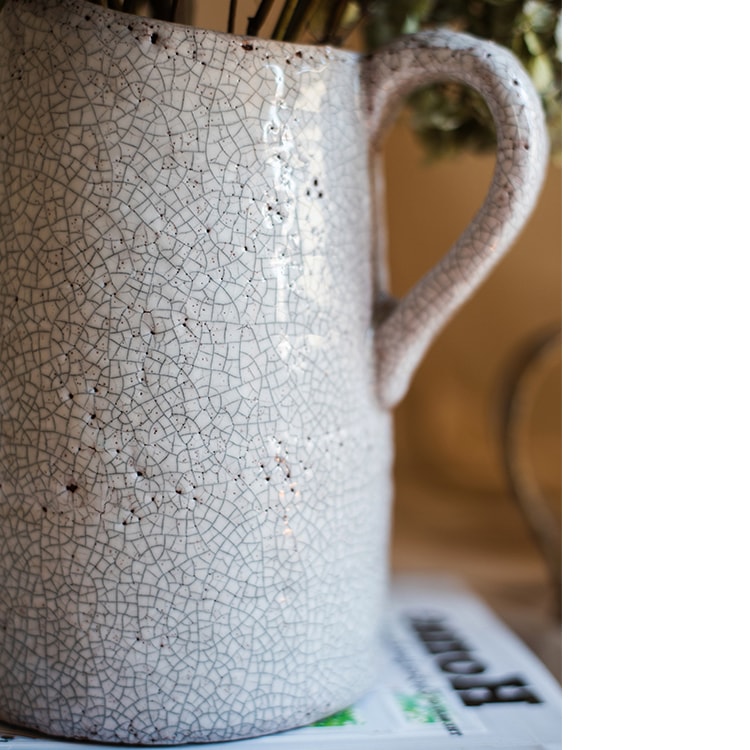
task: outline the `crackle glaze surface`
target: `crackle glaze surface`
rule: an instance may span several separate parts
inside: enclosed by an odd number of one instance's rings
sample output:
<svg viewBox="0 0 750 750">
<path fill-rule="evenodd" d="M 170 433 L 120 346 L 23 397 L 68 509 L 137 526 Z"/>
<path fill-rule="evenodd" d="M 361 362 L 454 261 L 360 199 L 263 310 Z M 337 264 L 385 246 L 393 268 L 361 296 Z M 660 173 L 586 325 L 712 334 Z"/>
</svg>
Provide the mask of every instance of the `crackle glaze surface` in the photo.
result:
<svg viewBox="0 0 750 750">
<path fill-rule="evenodd" d="M 381 124 L 406 88 L 453 70 L 455 75 L 483 87 L 499 75 L 516 81 L 515 64 L 506 53 L 483 47 L 456 35 L 429 35 L 365 61 L 350 53 L 266 42 L 129 17 L 77 0 L 10 0 L 2 10 L 0 29 L 0 704 L 0 718 L 55 734 L 124 743 L 214 741 L 264 734 L 309 722 L 351 703 L 373 680 L 377 633 L 386 577 L 391 455 L 389 406 L 399 399 L 428 340 L 504 249 L 534 203 L 546 154 L 538 104 L 526 87 L 506 82 L 493 111 L 509 123 L 498 170 L 504 180 L 478 233 L 466 240 L 373 332 L 373 307 L 384 277 L 372 240 L 371 140 L 377 145 Z"/>
</svg>

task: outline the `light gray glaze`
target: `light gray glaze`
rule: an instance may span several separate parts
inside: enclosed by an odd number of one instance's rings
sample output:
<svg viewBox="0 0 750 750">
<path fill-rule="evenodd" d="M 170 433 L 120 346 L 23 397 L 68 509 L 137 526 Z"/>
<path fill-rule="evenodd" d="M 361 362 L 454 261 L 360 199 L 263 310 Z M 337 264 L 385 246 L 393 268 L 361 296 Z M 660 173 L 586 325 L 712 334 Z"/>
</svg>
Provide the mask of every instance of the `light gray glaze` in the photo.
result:
<svg viewBox="0 0 750 750">
<path fill-rule="evenodd" d="M 527 80 L 507 52 L 469 38 L 441 33 L 422 35 L 364 61 L 348 52 L 256 40 L 130 17 L 78 0 L 10 0 L 2 10 L 0 28 L 0 655 L 0 719 L 54 734 L 120 743 L 174 743 L 224 740 L 269 733 L 312 721 L 352 703 L 372 682 L 386 575 L 391 455 L 389 407 L 400 398 L 427 342 L 504 249 L 533 205 L 547 155 L 541 111 Z M 370 180 L 383 122 L 405 89 L 447 73 L 477 85 L 490 99 L 502 130 L 498 174 L 477 228 L 375 331 L 372 309 L 385 292 L 373 225 L 379 202 Z"/>
</svg>

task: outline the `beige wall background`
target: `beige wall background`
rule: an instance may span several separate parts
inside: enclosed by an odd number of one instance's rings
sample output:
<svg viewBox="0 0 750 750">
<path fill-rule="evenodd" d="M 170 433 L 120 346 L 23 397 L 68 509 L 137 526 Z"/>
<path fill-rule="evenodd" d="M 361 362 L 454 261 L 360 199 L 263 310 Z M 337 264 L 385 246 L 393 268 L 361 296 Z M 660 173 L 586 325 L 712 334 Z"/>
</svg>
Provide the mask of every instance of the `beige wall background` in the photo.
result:
<svg viewBox="0 0 750 750">
<path fill-rule="evenodd" d="M 554 588 L 547 566 L 510 491 L 500 458 L 503 447 L 498 428 L 500 397 L 517 352 L 536 334 L 561 323 L 561 237 L 562 173 L 552 165 L 536 209 L 524 231 L 479 290 L 444 329 L 427 354 L 403 402 L 395 409 L 395 495 L 391 563 L 395 572 L 447 573 L 462 578 L 485 599 L 539 656 L 558 679 L 562 678 L 561 634 Z M 463 155 L 430 164 L 404 121 L 395 125 L 386 144 L 387 210 L 389 225 L 392 290 L 401 296 L 451 245 L 481 205 L 490 182 L 494 161 L 491 156 Z M 539 387 L 521 443 L 552 511 L 561 517 L 561 357 L 552 358 L 540 372 Z"/>
<path fill-rule="evenodd" d="M 469 490 L 506 490 L 506 484 L 498 463 L 499 445 L 495 427 L 498 389 L 517 350 L 534 334 L 561 322 L 561 171 L 552 166 L 536 210 L 524 232 L 477 293 L 442 332 L 417 373 L 407 397 L 396 411 L 398 450 L 397 473 L 426 472 Z M 446 252 L 477 211 L 487 192 L 495 158 L 466 154 L 430 163 L 405 122 L 401 122 L 392 132 L 386 147 L 387 200 L 390 229 L 390 257 L 393 292 L 403 295 L 421 274 Z M 559 493 L 560 367 L 550 369 L 538 401 L 532 425 L 531 451 L 550 454 L 536 465 L 545 488 Z"/>
<path fill-rule="evenodd" d="M 395 412 L 396 449 L 393 563 L 396 570 L 448 571 L 466 578 L 516 627 L 559 674 L 559 632 L 550 627 L 551 592 L 543 560 L 510 493 L 500 458 L 503 447 L 498 428 L 500 397 L 518 350 L 537 334 L 561 323 L 561 170 L 552 164 L 536 209 L 524 231 L 481 288 L 440 334 L 417 372 L 409 392 Z M 449 248 L 481 205 L 491 179 L 494 157 L 467 154 L 430 163 L 404 120 L 393 128 L 385 147 L 392 289 L 400 296 Z M 523 443 L 536 476 L 558 517 L 561 511 L 561 361 L 553 358 L 544 370 Z"/>
</svg>

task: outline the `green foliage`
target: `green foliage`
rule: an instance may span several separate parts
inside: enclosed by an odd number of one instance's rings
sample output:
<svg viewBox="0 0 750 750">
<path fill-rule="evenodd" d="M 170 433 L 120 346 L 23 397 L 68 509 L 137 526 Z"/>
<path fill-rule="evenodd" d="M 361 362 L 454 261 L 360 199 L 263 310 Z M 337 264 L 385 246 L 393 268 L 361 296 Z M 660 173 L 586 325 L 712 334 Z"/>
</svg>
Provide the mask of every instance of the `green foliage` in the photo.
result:
<svg viewBox="0 0 750 750">
<path fill-rule="evenodd" d="M 434 706 L 434 702 L 443 703 L 438 696 L 432 693 L 418 693 L 413 695 L 401 694 L 397 694 L 396 698 L 406 718 L 410 723 L 421 724 L 433 724 L 439 722 L 439 717 Z"/>
<path fill-rule="evenodd" d="M 544 104 L 553 158 L 560 159 L 562 131 L 562 0 L 260 0 L 254 16 L 248 19 L 247 34 L 258 35 L 275 2 L 280 2 L 282 6 L 270 37 L 274 39 L 344 46 L 355 27 L 361 30 L 366 52 L 374 51 L 401 35 L 438 27 L 448 27 L 491 40 L 511 49 L 525 66 Z M 449 83 L 430 86 L 414 93 L 409 100 L 411 125 L 431 156 L 440 156 L 464 150 L 491 151 L 495 148 L 494 126 L 484 101 L 473 89 Z M 127 12 L 140 12 L 167 20 L 174 18 L 178 0 L 90 0 Z M 236 1 L 230 0 L 228 27 L 233 31 Z"/>
<path fill-rule="evenodd" d="M 352 708 L 350 707 L 329 716 L 314 723 L 312 726 L 319 727 L 336 727 L 359 724 Z"/>
<path fill-rule="evenodd" d="M 365 37 L 368 50 L 374 50 L 400 35 L 427 28 L 449 27 L 491 40 L 511 49 L 526 67 L 544 103 L 553 155 L 559 157 L 561 149 L 562 111 L 562 65 L 561 0 L 403 0 L 399 2 L 371 2 L 365 26 Z M 432 155 L 442 155 L 462 150 L 489 151 L 495 148 L 495 135 L 490 115 L 484 102 L 473 90 L 454 84 L 437 84 L 416 93 L 410 99 L 412 126 Z"/>
</svg>

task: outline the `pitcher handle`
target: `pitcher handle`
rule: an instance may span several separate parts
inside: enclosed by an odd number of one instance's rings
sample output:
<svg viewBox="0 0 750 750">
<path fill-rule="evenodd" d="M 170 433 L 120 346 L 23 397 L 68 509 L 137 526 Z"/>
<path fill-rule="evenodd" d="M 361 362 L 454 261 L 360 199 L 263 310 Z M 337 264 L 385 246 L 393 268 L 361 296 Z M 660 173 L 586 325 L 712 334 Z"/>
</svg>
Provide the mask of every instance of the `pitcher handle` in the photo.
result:
<svg viewBox="0 0 750 750">
<path fill-rule="evenodd" d="M 434 82 L 457 81 L 476 89 L 488 104 L 497 132 L 497 156 L 491 187 L 480 210 L 449 252 L 415 284 L 402 300 L 389 300 L 375 324 L 374 341 L 377 395 L 383 408 L 395 406 L 405 394 L 412 376 L 430 343 L 456 310 L 470 296 L 510 246 L 533 209 L 545 175 L 548 156 L 548 143 L 542 105 L 529 77 L 511 52 L 485 40 L 446 29 L 408 35 L 362 60 L 363 92 L 371 142 L 371 163 L 375 162 L 385 133 L 397 111 L 399 102 L 412 90 Z"/>
</svg>

